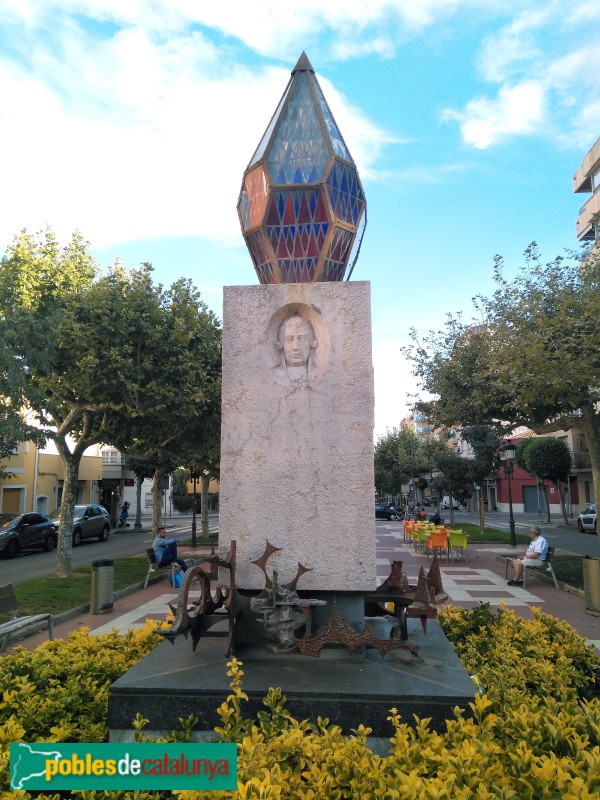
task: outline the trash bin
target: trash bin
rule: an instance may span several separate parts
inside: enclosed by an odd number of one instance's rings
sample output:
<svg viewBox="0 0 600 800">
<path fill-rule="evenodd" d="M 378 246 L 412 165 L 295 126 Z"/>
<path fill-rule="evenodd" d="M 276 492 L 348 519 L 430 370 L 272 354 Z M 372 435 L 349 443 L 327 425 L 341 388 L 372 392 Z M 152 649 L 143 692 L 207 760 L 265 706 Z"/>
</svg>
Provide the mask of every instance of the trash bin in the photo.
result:
<svg viewBox="0 0 600 800">
<path fill-rule="evenodd" d="M 92 562 L 91 598 L 90 603 L 90 614 L 101 614 L 110 612 L 113 608 L 114 596 L 114 561 L 105 559 Z"/>
<path fill-rule="evenodd" d="M 586 613 L 596 616 L 600 616 L 600 558 L 585 556 L 583 560 L 583 568 L 585 607 Z"/>
</svg>

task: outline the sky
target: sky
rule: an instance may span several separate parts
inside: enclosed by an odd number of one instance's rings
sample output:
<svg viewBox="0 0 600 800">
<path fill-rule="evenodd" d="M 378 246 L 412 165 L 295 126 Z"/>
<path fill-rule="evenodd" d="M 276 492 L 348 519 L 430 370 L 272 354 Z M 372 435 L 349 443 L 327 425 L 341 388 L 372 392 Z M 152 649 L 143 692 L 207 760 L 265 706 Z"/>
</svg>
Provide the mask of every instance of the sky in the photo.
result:
<svg viewBox="0 0 600 800">
<path fill-rule="evenodd" d="M 208 306 L 221 317 L 223 286 L 258 283 L 241 234 L 236 209 L 243 174 L 267 126 L 302 51 L 306 52 L 359 172 L 367 198 L 368 225 L 352 279 L 371 282 L 377 436 L 400 424 L 418 388 L 400 348 L 408 344 L 411 327 L 420 335 L 442 328 L 448 313 L 473 317 L 472 296 L 492 293 L 493 256 L 503 254 L 508 278 L 516 273 L 527 245 L 535 239 L 546 261 L 576 246 L 575 220 L 586 195 L 572 194 L 572 176 L 600 132 L 600 2 L 587 0 L 319 0 L 207 2 L 203 0 L 0 0 L 0 253 L 23 227 L 32 233 L 50 226 L 65 244 L 76 229 L 91 243 L 92 250 L 105 269 L 119 257 L 129 267 L 151 261 L 157 282 L 167 285 L 182 276 L 191 278 Z"/>
</svg>

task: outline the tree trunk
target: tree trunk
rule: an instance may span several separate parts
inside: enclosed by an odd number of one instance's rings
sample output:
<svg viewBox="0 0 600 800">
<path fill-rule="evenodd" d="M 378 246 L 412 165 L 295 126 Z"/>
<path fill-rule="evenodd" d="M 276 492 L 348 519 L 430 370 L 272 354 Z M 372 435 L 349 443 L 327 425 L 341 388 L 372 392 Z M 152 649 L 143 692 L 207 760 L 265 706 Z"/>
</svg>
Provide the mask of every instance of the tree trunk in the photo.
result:
<svg viewBox="0 0 600 800">
<path fill-rule="evenodd" d="M 209 535 L 208 512 L 208 500 L 210 479 L 210 475 L 202 474 L 201 479 L 202 490 L 201 499 L 201 534 L 203 538 L 208 539 Z"/>
<path fill-rule="evenodd" d="M 152 536 L 155 537 L 158 529 L 162 524 L 162 511 L 163 489 L 165 472 L 162 467 L 158 467 L 155 472 L 153 481 L 152 492 L 152 496 L 153 500 L 152 505 Z"/>
<path fill-rule="evenodd" d="M 561 482 L 556 480 L 555 485 L 558 493 L 560 504 L 561 511 L 564 523 L 567 525 L 568 523 L 568 519 L 565 498 L 565 496 L 561 490 Z"/>
<path fill-rule="evenodd" d="M 454 508 L 453 497 L 451 493 L 450 493 L 449 497 L 450 513 L 450 523 L 451 527 L 454 527 L 455 521 Z"/>
<path fill-rule="evenodd" d="M 70 578 L 72 571 L 72 539 L 74 512 L 74 508 L 77 498 L 77 486 L 81 454 L 72 454 L 68 449 L 65 443 L 57 442 L 57 447 L 65 465 L 65 476 L 61 504 L 61 511 L 57 547 L 56 576 L 62 578 Z"/>
<path fill-rule="evenodd" d="M 482 490 L 479 490 L 478 496 L 479 512 L 479 517 L 480 531 L 483 536 L 485 527 L 485 508 Z"/>
<path fill-rule="evenodd" d="M 600 495 L 600 414 L 596 413 L 593 407 L 582 407 L 582 415 L 580 419 L 580 426 L 585 436 L 590 456 L 594 494 L 594 500 L 597 502 Z M 599 535 L 597 525 L 596 535 Z"/>
<path fill-rule="evenodd" d="M 549 524 L 551 523 L 550 505 L 549 498 L 549 491 L 548 486 L 544 483 L 542 483 L 542 487 L 546 508 L 546 523 Z"/>
<path fill-rule="evenodd" d="M 142 517 L 141 506 L 141 495 L 142 485 L 144 478 L 139 474 L 136 478 L 136 514 L 134 526 L 135 529 L 142 529 L 141 515 Z"/>
</svg>

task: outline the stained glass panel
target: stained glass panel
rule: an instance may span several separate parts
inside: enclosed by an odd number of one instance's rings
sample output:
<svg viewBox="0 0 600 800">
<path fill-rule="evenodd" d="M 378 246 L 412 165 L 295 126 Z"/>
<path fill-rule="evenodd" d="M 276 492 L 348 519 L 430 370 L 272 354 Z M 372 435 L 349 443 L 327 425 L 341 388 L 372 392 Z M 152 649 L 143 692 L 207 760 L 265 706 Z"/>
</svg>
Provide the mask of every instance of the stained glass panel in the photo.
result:
<svg viewBox="0 0 600 800">
<path fill-rule="evenodd" d="M 239 209 L 244 231 L 261 224 L 266 206 L 267 202 L 267 185 L 266 178 L 263 167 L 260 165 L 245 175 L 244 185 L 240 199 Z"/>
<path fill-rule="evenodd" d="M 279 265 L 281 270 L 283 283 L 313 282 L 316 268 L 318 262 L 318 258 L 309 259 L 303 258 L 301 259 L 284 259 L 279 261 Z"/>
<path fill-rule="evenodd" d="M 266 159 L 272 182 L 276 184 L 313 183 L 321 179 L 327 163 L 328 151 L 310 92 L 307 73 L 298 72 L 296 82 L 289 90 L 289 102 L 277 126 L 275 138 L 266 155 Z"/>
<path fill-rule="evenodd" d="M 338 281 L 343 279 L 355 234 L 342 228 L 336 228 L 333 236 L 320 280 L 323 281 Z"/>
<path fill-rule="evenodd" d="M 291 78 L 273 116 L 260 142 L 258 147 L 248 165 L 250 167 L 262 158 L 265 149 L 271 136 L 273 130 L 278 120 L 281 109 L 285 101 L 292 80 Z"/>
<path fill-rule="evenodd" d="M 333 213 L 336 218 L 356 227 L 359 222 L 365 203 L 365 198 L 358 177 L 356 169 L 352 166 L 344 164 L 336 160 L 327 178 L 326 183 Z"/>
<path fill-rule="evenodd" d="M 333 149 L 336 155 L 348 161 L 353 161 L 347 149 L 340 132 L 327 103 L 322 93 L 318 82 L 315 77 L 314 84 L 316 92 Z"/>
</svg>

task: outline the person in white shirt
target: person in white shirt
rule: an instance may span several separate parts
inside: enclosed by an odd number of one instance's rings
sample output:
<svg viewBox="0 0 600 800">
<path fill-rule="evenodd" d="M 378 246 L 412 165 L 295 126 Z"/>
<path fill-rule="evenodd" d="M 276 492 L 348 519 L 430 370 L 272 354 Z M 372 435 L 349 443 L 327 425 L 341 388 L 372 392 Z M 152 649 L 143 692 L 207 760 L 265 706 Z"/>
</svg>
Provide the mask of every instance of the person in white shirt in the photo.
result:
<svg viewBox="0 0 600 800">
<path fill-rule="evenodd" d="M 514 579 L 508 581 L 508 585 L 515 586 L 521 586 L 523 583 L 522 578 L 524 566 L 538 568 L 543 567 L 547 558 L 548 550 L 548 543 L 541 533 L 541 529 L 537 526 L 532 526 L 530 530 L 531 543 L 528 548 L 524 557 L 513 560 L 513 566 L 515 573 Z"/>
</svg>

